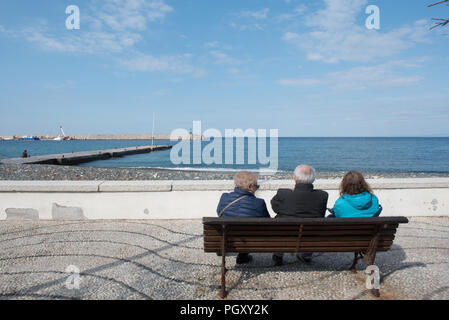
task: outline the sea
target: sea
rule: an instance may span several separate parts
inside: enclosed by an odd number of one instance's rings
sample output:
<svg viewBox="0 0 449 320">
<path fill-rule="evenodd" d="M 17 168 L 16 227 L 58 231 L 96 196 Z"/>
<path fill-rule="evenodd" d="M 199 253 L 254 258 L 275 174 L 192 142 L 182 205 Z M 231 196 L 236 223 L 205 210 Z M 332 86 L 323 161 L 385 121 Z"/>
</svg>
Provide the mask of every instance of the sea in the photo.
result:
<svg viewBox="0 0 449 320">
<path fill-rule="evenodd" d="M 177 141 L 154 141 L 158 145 L 173 145 L 177 149 L 178 161 L 173 161 L 173 155 L 175 151 L 169 150 L 97 161 L 84 164 L 80 166 L 119 168 L 158 168 L 180 170 L 218 171 L 222 172 L 244 170 L 271 170 L 275 161 L 277 170 L 286 172 L 293 171 L 298 164 L 308 164 L 314 167 L 317 171 L 328 172 L 342 172 L 352 170 L 373 173 L 449 173 L 449 138 L 410 138 L 279 138 L 277 145 L 277 154 L 267 140 L 265 153 L 266 158 L 270 159 L 270 164 L 260 162 L 258 156 L 255 164 L 253 160 L 255 152 L 249 153 L 250 143 L 246 138 L 244 145 L 244 163 L 236 163 L 237 145 L 236 140 L 233 146 L 231 155 L 226 155 L 225 141 L 220 140 L 199 142 L 201 146 L 201 151 L 210 150 L 212 141 L 216 146 L 222 144 L 222 152 L 216 148 L 210 155 L 219 155 L 214 163 L 205 163 L 201 157 L 201 153 L 195 152 L 192 144 L 189 149 L 185 147 L 185 157 L 183 162 L 178 164 L 181 153 Z M 24 149 L 31 156 L 117 148 L 148 145 L 152 144 L 152 140 L 82 140 L 60 141 L 0 141 L 0 158 L 11 158 L 20 157 Z M 226 157 L 234 159 L 231 164 L 226 164 Z"/>
</svg>

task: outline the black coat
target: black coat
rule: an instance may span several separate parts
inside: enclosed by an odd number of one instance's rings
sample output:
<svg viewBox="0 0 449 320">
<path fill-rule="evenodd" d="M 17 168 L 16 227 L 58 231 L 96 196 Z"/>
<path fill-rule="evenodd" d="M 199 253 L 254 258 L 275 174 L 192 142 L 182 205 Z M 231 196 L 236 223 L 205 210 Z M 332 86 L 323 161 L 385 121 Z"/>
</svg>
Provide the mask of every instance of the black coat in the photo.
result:
<svg viewBox="0 0 449 320">
<path fill-rule="evenodd" d="M 277 214 L 277 218 L 324 218 L 327 209 L 328 193 L 321 190 L 314 190 L 313 184 L 297 184 L 294 190 L 286 189 L 280 189 L 271 201 L 272 208 Z"/>
</svg>

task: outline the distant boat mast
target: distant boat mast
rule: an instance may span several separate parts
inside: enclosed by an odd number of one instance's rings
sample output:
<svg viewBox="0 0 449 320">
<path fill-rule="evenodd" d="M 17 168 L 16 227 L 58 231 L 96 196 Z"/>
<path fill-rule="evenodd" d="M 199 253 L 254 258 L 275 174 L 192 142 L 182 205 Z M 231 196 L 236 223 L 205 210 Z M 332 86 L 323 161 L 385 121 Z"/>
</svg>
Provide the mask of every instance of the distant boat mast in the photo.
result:
<svg viewBox="0 0 449 320">
<path fill-rule="evenodd" d="M 153 119 L 152 134 L 152 145 L 154 145 L 154 135 L 155 119 L 155 114 L 153 111 Z"/>
<path fill-rule="evenodd" d="M 61 141 L 67 140 L 71 139 L 67 136 L 66 135 L 62 127 L 61 125 L 60 128 L 61 134 L 52 140 L 57 141 Z"/>
</svg>

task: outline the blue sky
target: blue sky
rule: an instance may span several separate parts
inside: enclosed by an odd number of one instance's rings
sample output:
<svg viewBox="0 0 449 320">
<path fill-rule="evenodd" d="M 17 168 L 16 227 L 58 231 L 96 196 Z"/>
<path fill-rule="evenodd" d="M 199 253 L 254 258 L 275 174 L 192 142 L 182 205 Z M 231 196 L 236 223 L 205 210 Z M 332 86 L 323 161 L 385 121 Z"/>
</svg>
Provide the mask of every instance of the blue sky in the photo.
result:
<svg viewBox="0 0 449 320">
<path fill-rule="evenodd" d="M 177 128 L 191 129 L 193 120 L 201 120 L 204 128 L 279 129 L 280 136 L 416 136 L 449 135 L 449 36 L 449 28 L 430 31 L 431 18 L 449 17 L 449 6 L 426 7 L 433 1 L 383 0 L 83 0 L 58 1 L 54 0 L 6 0 L 0 3 L 0 134 L 58 134 L 58 126 L 62 124 L 67 134 L 96 133 L 151 133 L 152 113 L 156 112 L 156 132 L 168 133 Z M 65 12 L 68 5 L 78 5 L 81 15 L 80 30 L 66 30 L 65 23 L 68 16 Z M 367 5 L 377 5 L 380 10 L 380 30 L 368 30 L 365 26 Z"/>
</svg>

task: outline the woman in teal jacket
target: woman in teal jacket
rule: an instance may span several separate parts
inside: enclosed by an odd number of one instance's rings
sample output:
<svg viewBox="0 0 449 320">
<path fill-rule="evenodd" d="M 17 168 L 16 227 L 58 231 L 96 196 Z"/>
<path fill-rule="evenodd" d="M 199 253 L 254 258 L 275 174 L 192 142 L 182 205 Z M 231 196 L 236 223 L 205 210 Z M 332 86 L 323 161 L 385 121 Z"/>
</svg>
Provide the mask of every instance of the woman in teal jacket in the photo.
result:
<svg viewBox="0 0 449 320">
<path fill-rule="evenodd" d="M 357 171 L 349 171 L 344 177 L 340 186 L 340 197 L 336 202 L 333 209 L 331 211 L 336 218 L 351 218 L 372 217 L 379 216 L 383 208 L 379 204 L 379 200 L 375 195 L 361 173 Z"/>
</svg>

